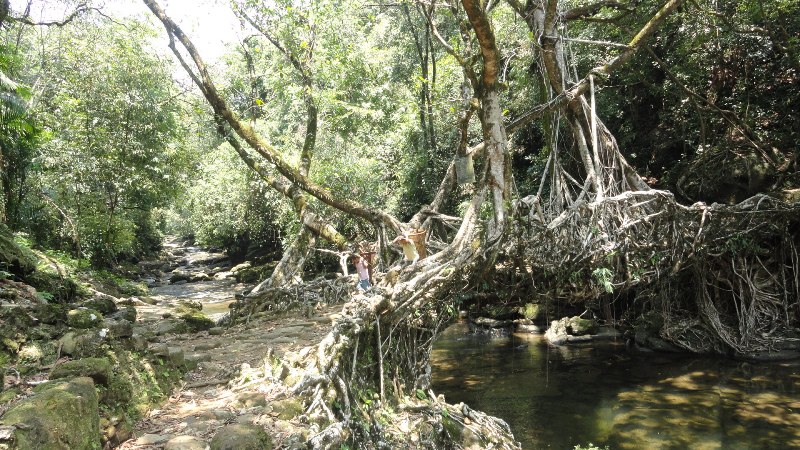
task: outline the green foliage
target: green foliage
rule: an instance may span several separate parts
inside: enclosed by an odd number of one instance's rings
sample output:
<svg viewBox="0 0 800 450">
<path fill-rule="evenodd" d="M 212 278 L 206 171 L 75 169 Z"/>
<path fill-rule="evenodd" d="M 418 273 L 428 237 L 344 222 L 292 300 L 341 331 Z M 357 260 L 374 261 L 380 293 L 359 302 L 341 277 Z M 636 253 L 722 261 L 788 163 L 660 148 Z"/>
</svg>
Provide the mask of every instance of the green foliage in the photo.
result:
<svg viewBox="0 0 800 450">
<path fill-rule="evenodd" d="M 184 153 L 180 149 L 181 124 L 178 119 L 181 109 L 180 104 L 169 100 L 174 96 L 171 67 L 144 46 L 153 32 L 138 22 L 120 24 L 105 20 L 97 22 L 83 19 L 59 29 L 21 30 L 21 51 L 38 51 L 37 56 L 17 63 L 17 71 L 40 89 L 31 105 L 31 112 L 43 131 L 27 164 L 26 190 L 42 195 L 28 195 L 17 214 L 37 241 L 89 257 L 94 264 L 103 265 L 152 253 L 160 244 L 161 239 L 152 209 L 167 203 L 181 188 L 181 173 L 185 164 Z"/>
<path fill-rule="evenodd" d="M 596 283 L 602 287 L 606 293 L 613 293 L 614 289 L 613 283 L 613 279 L 614 275 L 611 269 L 604 267 L 599 267 L 591 271 Z"/>
</svg>

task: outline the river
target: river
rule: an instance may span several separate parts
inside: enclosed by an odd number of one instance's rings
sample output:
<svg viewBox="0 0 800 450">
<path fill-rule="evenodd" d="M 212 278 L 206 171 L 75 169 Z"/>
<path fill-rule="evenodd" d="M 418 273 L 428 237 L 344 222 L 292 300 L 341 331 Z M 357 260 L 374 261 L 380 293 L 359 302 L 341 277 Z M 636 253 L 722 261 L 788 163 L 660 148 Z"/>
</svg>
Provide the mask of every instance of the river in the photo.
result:
<svg viewBox="0 0 800 450">
<path fill-rule="evenodd" d="M 516 334 L 501 339 L 468 334 L 465 324 L 456 324 L 444 331 L 434 346 L 432 358 L 434 392 L 444 395 L 449 403 L 464 402 L 474 408 L 499 417 L 508 422 L 524 449 L 569 449 L 590 443 L 611 449 L 779 449 L 800 448 L 800 361 L 777 363 L 752 363 L 710 356 L 628 352 L 623 341 L 592 343 L 557 347 L 548 345 L 540 334 Z"/>
</svg>

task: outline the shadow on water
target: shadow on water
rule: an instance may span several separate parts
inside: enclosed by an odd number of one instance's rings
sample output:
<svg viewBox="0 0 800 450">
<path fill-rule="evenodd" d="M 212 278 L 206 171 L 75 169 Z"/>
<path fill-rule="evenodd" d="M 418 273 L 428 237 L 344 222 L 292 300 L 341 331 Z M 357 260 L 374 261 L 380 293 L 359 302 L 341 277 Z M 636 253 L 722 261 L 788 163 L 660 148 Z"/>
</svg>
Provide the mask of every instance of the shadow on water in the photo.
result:
<svg viewBox="0 0 800 450">
<path fill-rule="evenodd" d="M 623 342 L 607 342 L 556 347 L 548 346 L 540 335 L 515 335 L 505 338 L 490 338 L 468 334 L 465 325 L 454 325 L 443 333 L 433 349 L 433 389 L 452 403 L 464 402 L 475 408 L 506 420 L 525 449 L 555 448 L 568 449 L 589 443 L 616 449 L 775 449 L 800 448 L 800 363 L 750 363 L 714 357 L 627 352 Z"/>
</svg>

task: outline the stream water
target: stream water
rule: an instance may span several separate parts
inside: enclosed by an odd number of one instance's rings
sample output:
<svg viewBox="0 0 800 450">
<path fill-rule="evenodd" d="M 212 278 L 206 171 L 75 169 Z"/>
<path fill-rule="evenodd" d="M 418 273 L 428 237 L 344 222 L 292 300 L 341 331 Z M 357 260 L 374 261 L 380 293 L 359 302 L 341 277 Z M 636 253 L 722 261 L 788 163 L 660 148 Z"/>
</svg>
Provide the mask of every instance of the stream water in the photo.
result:
<svg viewBox="0 0 800 450">
<path fill-rule="evenodd" d="M 548 345 L 540 335 L 516 334 L 502 339 L 468 334 L 466 325 L 457 324 L 447 329 L 433 347 L 433 389 L 452 403 L 464 402 L 474 408 L 499 417 L 508 422 L 524 449 L 569 449 L 590 443 L 611 449 L 781 449 L 800 448 L 800 362 L 776 363 L 747 363 L 718 357 L 628 352 L 623 342 L 606 342 L 556 347 Z"/>
</svg>

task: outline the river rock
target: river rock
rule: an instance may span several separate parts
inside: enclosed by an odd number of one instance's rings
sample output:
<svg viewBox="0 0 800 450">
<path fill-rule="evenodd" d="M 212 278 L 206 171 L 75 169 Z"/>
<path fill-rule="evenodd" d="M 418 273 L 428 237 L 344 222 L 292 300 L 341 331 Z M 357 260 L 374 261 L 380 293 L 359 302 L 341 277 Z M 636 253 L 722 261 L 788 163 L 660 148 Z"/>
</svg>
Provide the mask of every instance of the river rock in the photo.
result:
<svg viewBox="0 0 800 450">
<path fill-rule="evenodd" d="M 12 426 L 10 448 L 21 450 L 94 450 L 100 448 L 100 438 L 98 404 L 98 397 L 92 378 L 81 377 L 68 381 L 60 381 L 43 384 L 37 387 L 33 396 L 21 401 L 6 412 L 0 419 L 0 426 Z M 4 442 L 0 441 L 0 448 L 4 448 Z"/>
<path fill-rule="evenodd" d="M 116 312 L 107 317 L 117 320 L 125 320 L 132 323 L 136 322 L 137 316 L 137 309 L 133 306 L 127 306 L 120 309 Z"/>
<path fill-rule="evenodd" d="M 583 319 L 577 316 L 572 317 L 566 317 L 552 322 L 545 334 L 545 338 L 551 343 L 556 345 L 568 342 L 572 342 L 587 341 L 592 339 L 591 333 L 597 331 L 597 324 L 594 320 L 588 319 Z"/>
<path fill-rule="evenodd" d="M 133 335 L 133 324 L 127 320 L 121 319 L 117 320 L 113 319 L 104 319 L 102 328 L 108 330 L 108 337 L 113 339 L 128 338 Z"/>
<path fill-rule="evenodd" d="M 69 310 L 67 317 L 67 322 L 70 327 L 81 329 L 88 329 L 97 327 L 103 322 L 103 315 L 98 311 L 90 308 L 80 307 L 80 308 Z"/>
<path fill-rule="evenodd" d="M 195 437 L 186 435 L 179 435 L 169 440 L 164 446 L 164 450 L 208 450 L 209 446 L 207 442 Z"/>
<path fill-rule="evenodd" d="M 114 298 L 108 295 L 96 295 L 82 303 L 82 307 L 83 306 L 92 310 L 98 311 L 105 315 L 111 314 L 117 311 L 118 307 L 116 302 Z"/>
<path fill-rule="evenodd" d="M 89 377 L 97 384 L 108 386 L 112 373 L 112 365 L 108 358 L 85 358 L 66 362 L 55 367 L 50 374 L 50 380 L 78 377 Z"/>
<path fill-rule="evenodd" d="M 250 424 L 230 424 L 218 431 L 211 441 L 210 446 L 211 450 L 269 450 L 273 448 L 273 444 L 271 438 L 261 427 Z"/>
<path fill-rule="evenodd" d="M 100 347 L 104 337 L 102 334 L 104 330 L 74 330 L 67 333 L 59 339 L 63 354 L 78 357 L 87 357 L 96 355 L 102 351 Z"/>
<path fill-rule="evenodd" d="M 175 311 L 178 318 L 184 321 L 190 331 L 200 331 L 207 330 L 214 327 L 217 324 L 200 310 L 186 302 L 183 301 L 176 306 Z M 201 304 L 199 308 L 203 308 Z"/>
<path fill-rule="evenodd" d="M 183 349 L 179 347 L 168 346 L 167 344 L 156 344 L 150 347 L 150 351 L 155 355 L 163 358 L 169 361 L 178 366 L 184 365 L 185 361 L 185 357 Z"/>
</svg>

